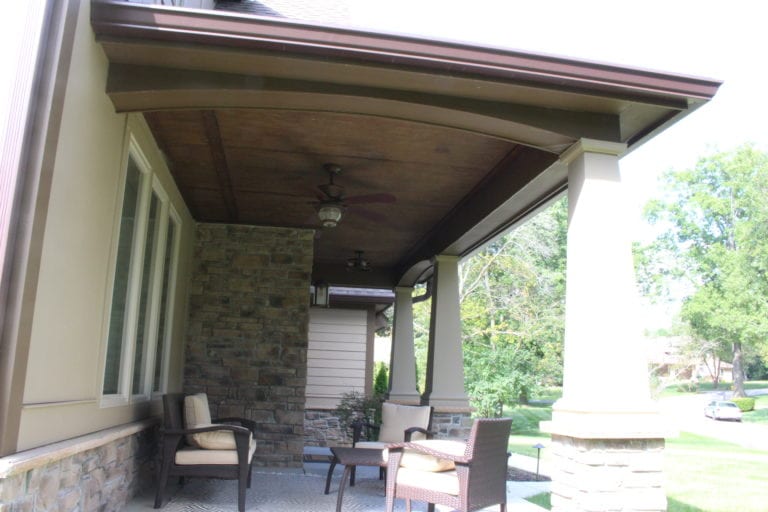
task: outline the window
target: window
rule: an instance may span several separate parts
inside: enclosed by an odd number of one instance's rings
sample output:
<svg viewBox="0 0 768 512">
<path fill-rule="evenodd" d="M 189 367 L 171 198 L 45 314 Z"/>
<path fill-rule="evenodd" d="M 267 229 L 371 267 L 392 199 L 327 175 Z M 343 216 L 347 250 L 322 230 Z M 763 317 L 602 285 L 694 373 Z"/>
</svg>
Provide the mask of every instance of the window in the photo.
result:
<svg viewBox="0 0 768 512">
<path fill-rule="evenodd" d="M 169 199 L 133 140 L 131 140 L 127 159 L 125 183 L 118 231 L 112 292 L 107 331 L 105 368 L 102 392 L 106 402 L 124 403 L 131 399 L 148 399 L 152 392 L 164 391 L 167 372 L 176 267 L 178 256 L 180 219 L 169 203 Z"/>
</svg>

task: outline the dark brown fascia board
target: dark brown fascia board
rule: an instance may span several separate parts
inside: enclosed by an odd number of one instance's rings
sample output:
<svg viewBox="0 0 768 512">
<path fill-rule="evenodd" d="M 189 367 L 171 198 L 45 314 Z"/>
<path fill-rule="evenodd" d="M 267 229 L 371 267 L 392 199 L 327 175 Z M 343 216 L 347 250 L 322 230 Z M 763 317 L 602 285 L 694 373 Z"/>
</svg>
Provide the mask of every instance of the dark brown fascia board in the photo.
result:
<svg viewBox="0 0 768 512">
<path fill-rule="evenodd" d="M 97 37 L 116 37 L 274 51 L 316 57 L 369 62 L 374 64 L 409 68 L 438 74 L 471 76 L 552 89 L 652 103 L 660 98 L 673 101 L 682 99 L 707 101 L 713 97 L 722 82 L 710 79 L 652 71 L 527 52 L 484 47 L 462 43 L 438 41 L 422 38 L 316 25 L 281 19 L 235 14 L 230 12 L 197 10 L 130 3 L 113 0 L 92 0 L 91 23 Z"/>
<path fill-rule="evenodd" d="M 397 266 L 397 272 L 399 276 L 406 274 L 413 266 L 438 254 L 452 254 L 462 256 L 510 225 L 515 220 L 510 218 L 501 218 L 494 221 L 493 225 L 484 225 L 493 213 L 514 197 L 531 182 L 551 168 L 557 160 L 556 155 L 517 145 L 490 173 L 409 252 Z M 563 186 L 559 182 L 551 185 L 553 189 L 530 191 L 529 203 L 534 204 L 562 191 Z M 518 216 L 527 213 L 530 208 L 525 208 L 525 212 L 518 212 Z M 462 244 L 456 245 L 459 240 L 463 240 Z"/>
</svg>

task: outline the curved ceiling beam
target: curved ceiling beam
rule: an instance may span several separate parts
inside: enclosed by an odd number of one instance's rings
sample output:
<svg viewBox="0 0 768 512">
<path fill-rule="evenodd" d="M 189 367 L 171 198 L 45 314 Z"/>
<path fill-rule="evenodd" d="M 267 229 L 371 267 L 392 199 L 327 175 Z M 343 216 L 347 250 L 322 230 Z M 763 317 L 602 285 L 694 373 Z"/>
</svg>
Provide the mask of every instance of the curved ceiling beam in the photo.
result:
<svg viewBox="0 0 768 512">
<path fill-rule="evenodd" d="M 118 112 L 136 112 L 158 110 L 181 109 L 258 108 L 277 110 L 283 109 L 370 115 L 443 126 L 500 138 L 558 154 L 580 137 L 617 141 L 620 135 L 617 117 L 611 115 L 560 111 L 523 105 L 507 104 L 409 92 L 324 84 L 308 82 L 185 71 L 169 71 L 150 67 L 126 65 L 111 65 L 106 90 Z"/>
</svg>

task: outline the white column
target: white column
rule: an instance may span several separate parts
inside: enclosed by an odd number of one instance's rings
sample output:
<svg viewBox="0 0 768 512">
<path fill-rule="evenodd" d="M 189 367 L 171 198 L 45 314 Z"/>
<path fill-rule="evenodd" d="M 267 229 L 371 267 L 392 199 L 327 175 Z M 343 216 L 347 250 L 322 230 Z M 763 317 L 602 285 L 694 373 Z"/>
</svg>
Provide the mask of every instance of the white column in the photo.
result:
<svg viewBox="0 0 768 512">
<path fill-rule="evenodd" d="M 389 391 L 388 399 L 395 402 L 417 404 L 420 400 L 416 384 L 414 343 L 412 287 L 395 287 L 395 312 L 392 339 Z"/>
<path fill-rule="evenodd" d="M 425 391 L 423 401 L 435 407 L 446 408 L 465 409 L 470 406 L 464 386 L 463 356 L 462 351 L 459 291 L 458 256 L 437 255 L 434 259 L 435 263 L 428 357 Z"/>
<path fill-rule="evenodd" d="M 661 437 L 660 421 L 650 396 L 646 356 L 642 343 L 640 326 L 636 322 L 639 303 L 637 299 L 628 219 L 625 210 L 627 203 L 621 186 L 618 157 L 626 148 L 621 144 L 583 139 L 564 153 L 561 159 L 568 167 L 569 219 L 567 241 L 567 269 L 563 397 L 554 404 L 553 421 L 545 428 L 554 433 L 590 438 L 632 438 Z"/>
</svg>

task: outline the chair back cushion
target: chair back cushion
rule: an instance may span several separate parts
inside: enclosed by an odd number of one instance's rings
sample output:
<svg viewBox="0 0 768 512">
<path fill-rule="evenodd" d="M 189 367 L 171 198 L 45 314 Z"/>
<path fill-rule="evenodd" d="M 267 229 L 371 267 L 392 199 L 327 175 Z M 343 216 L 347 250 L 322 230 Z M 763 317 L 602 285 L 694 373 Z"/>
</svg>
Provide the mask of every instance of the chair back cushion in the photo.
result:
<svg viewBox="0 0 768 512">
<path fill-rule="evenodd" d="M 185 418 L 186 428 L 194 428 L 207 427 L 213 425 L 212 421 L 207 396 L 204 392 L 198 394 L 186 396 L 184 400 Z M 211 431 L 187 435 L 187 442 L 191 445 L 198 448 L 209 450 L 236 450 L 236 445 L 234 435 L 231 431 Z"/>
<path fill-rule="evenodd" d="M 193 428 L 210 425 L 212 422 L 208 400 L 206 393 L 198 393 L 198 394 L 186 396 L 184 401 L 185 407 L 185 420 L 186 428 Z"/>
<path fill-rule="evenodd" d="M 430 406 L 414 406 L 402 405 L 386 402 L 382 406 L 382 421 L 379 434 L 379 441 L 389 443 L 403 442 L 406 429 L 413 427 L 428 429 L 429 425 L 431 410 Z M 414 433 L 411 440 L 413 441 L 427 438 L 422 433 Z"/>
</svg>

